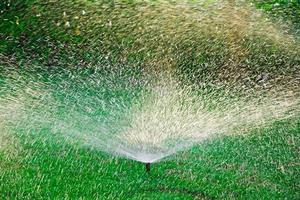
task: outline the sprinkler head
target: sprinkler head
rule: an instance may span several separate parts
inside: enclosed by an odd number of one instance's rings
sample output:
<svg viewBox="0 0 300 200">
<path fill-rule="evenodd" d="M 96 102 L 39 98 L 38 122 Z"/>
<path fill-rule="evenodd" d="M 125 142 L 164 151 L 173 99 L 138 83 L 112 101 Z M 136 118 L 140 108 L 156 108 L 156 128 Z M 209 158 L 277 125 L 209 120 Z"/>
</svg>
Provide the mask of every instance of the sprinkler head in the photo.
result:
<svg viewBox="0 0 300 200">
<path fill-rule="evenodd" d="M 146 172 L 149 173 L 150 171 L 150 163 L 146 163 L 145 165 L 146 169 Z"/>
</svg>

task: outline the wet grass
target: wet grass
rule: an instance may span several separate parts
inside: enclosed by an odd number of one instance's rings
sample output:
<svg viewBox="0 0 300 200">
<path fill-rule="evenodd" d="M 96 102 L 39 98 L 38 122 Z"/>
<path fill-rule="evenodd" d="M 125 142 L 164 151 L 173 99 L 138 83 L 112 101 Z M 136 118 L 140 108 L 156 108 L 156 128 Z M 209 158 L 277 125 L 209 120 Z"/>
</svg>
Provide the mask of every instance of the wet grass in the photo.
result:
<svg viewBox="0 0 300 200">
<path fill-rule="evenodd" d="M 0 39 L 0 97 L 18 88 L 18 78 L 14 87 L 6 87 L 6 72 L 21 67 L 30 71 L 28 80 L 37 75 L 41 81 L 53 84 L 56 80 L 47 79 L 57 66 L 66 68 L 85 69 L 88 75 L 82 74 L 83 78 L 92 73 L 94 66 L 102 65 L 107 62 L 111 65 L 136 67 L 137 71 L 150 65 L 176 67 L 180 76 L 185 77 L 190 82 L 205 82 L 209 77 L 213 80 L 219 79 L 223 83 L 245 81 L 241 84 L 251 88 L 257 85 L 257 80 L 267 74 L 271 85 L 277 86 L 292 85 L 297 89 L 299 81 L 299 51 L 265 38 L 261 36 L 246 37 L 242 34 L 238 42 L 231 39 L 237 32 L 214 33 L 194 32 L 200 30 L 185 17 L 178 17 L 179 21 L 169 19 L 182 12 L 173 6 L 169 12 L 162 13 L 166 18 L 157 24 L 154 18 L 148 19 L 152 15 L 157 16 L 163 9 L 158 6 L 149 7 L 134 3 L 127 7 L 122 15 L 129 18 L 118 17 L 119 9 L 94 7 L 93 1 L 78 1 L 71 7 L 73 1 L 56 1 L 48 2 L 32 0 L 0 1 Z M 299 144 L 300 122 L 299 118 L 274 123 L 271 127 L 256 129 L 244 136 L 229 136 L 201 144 L 188 151 L 180 153 L 174 157 L 152 165 L 151 174 L 146 174 L 143 164 L 125 159 L 112 157 L 97 150 L 71 145 L 58 136 L 46 137 L 53 134 L 45 127 L 41 130 L 39 138 L 31 136 L 21 130 L 8 134 L 0 114 L 0 199 L 220 199 L 300 199 Z M 287 29 L 297 36 L 299 28 L 299 7 L 296 1 L 257 1 L 256 6 L 264 10 L 275 22 L 277 17 L 291 21 L 293 29 Z M 109 17 L 117 16 L 111 25 L 119 24 L 114 30 L 110 30 Z M 148 9 L 142 17 L 134 14 L 138 8 Z M 42 71 L 29 70 L 33 65 L 41 66 Z M 133 19 L 145 29 L 135 29 Z M 176 23 L 184 25 L 182 29 L 176 29 Z M 227 25 L 224 30 L 231 30 L 232 24 Z M 160 33 L 166 34 L 167 38 L 159 38 Z M 147 23 L 155 26 L 147 30 Z M 204 6 L 208 6 L 214 1 L 208 1 Z M 156 32 L 158 27 L 162 27 L 161 32 Z M 96 19 L 104 21 L 95 24 Z M 69 19 L 71 26 L 65 26 Z M 141 43 L 147 47 L 141 49 Z M 87 14 L 82 14 L 82 7 Z M 80 19 L 75 18 L 80 13 Z M 152 44 L 151 39 L 157 39 Z M 124 97 L 128 94 L 121 92 Z M 163 26 L 168 22 L 170 26 Z M 64 9 L 67 14 L 64 18 Z"/>
<path fill-rule="evenodd" d="M 152 164 L 151 172 L 147 175 L 143 164 L 125 159 L 112 157 L 95 150 L 75 147 L 67 145 L 57 138 L 40 139 L 33 143 L 28 140 L 20 140 L 22 149 L 16 157 L 7 157 L 2 151 L 0 155 L 1 169 L 0 177 L 1 181 L 0 188 L 1 199 L 97 199 L 212 199 L 297 199 L 299 195 L 299 172 L 298 165 L 299 161 L 298 150 L 299 142 L 300 120 L 277 122 L 272 127 L 254 130 L 252 134 L 242 137 L 228 137 L 212 141 L 208 141 L 188 151 L 179 153 L 175 158 Z"/>
</svg>

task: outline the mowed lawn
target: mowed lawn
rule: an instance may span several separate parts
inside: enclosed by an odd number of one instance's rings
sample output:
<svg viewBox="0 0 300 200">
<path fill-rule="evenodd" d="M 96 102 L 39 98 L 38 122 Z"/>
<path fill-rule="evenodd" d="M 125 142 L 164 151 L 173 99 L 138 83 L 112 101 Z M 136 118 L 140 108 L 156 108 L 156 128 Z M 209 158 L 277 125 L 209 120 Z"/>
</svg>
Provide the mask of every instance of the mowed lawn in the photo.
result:
<svg viewBox="0 0 300 200">
<path fill-rule="evenodd" d="M 151 173 L 146 173 L 144 164 L 123 158 L 118 158 L 95 149 L 65 142 L 61 137 L 51 133 L 51 128 L 44 127 L 39 134 L 9 130 L 3 125 L 0 111 L 0 199 L 139 199 L 277 199 L 300 200 L 300 116 L 283 121 L 274 122 L 271 126 L 255 129 L 245 135 L 230 136 L 206 141 L 190 149 L 172 156 L 158 163 L 151 164 Z M 29 68 L 34 64 L 44 67 L 61 66 L 69 67 L 80 66 L 98 66 L 102 58 L 108 56 L 100 51 L 104 47 L 108 55 L 119 55 L 119 49 L 115 49 L 119 42 L 101 35 L 110 36 L 111 32 L 108 27 L 116 25 L 105 21 L 107 17 L 102 12 L 96 13 L 91 6 L 89 11 L 81 7 L 82 1 L 76 1 L 75 7 L 57 7 L 57 2 L 68 5 L 71 1 L 48 1 L 54 4 L 34 0 L 4 0 L 0 5 L 0 20 L 0 86 L 6 77 L 4 71 L 22 66 Z M 243 45 L 251 50 L 253 56 L 246 59 L 244 64 L 259 74 L 268 71 L 275 76 L 287 73 L 296 78 L 299 65 L 298 55 L 290 56 L 289 51 L 284 51 L 271 42 L 264 47 L 263 42 L 257 42 L 253 39 Z M 202 45 L 213 52 L 211 54 L 204 51 L 204 58 L 188 53 L 184 44 L 176 57 L 178 67 L 186 66 L 188 70 L 182 70 L 189 78 L 194 76 L 193 66 L 203 66 L 199 64 L 222 66 L 219 57 L 227 61 L 227 49 L 222 40 L 212 43 L 200 34 L 198 35 L 202 42 L 209 41 Z M 264 11 L 273 20 L 289 20 L 290 30 L 299 44 L 299 4 L 294 1 L 272 1 L 254 0 L 256 7 Z M 148 49 L 131 54 L 124 65 L 132 65 L 141 59 L 152 59 L 151 55 L 160 61 L 161 52 L 156 43 L 149 42 Z M 104 26 L 95 33 L 78 29 L 81 22 L 91 22 L 89 16 L 93 17 L 102 16 Z M 130 43 L 133 36 L 141 37 L 116 27 L 126 37 L 120 48 L 124 50 L 136 50 Z M 100 47 L 94 48 L 90 47 L 94 42 L 88 42 L 91 35 L 95 41 L 107 41 L 107 47 L 99 42 Z M 0 87 L 0 96 L 11 92 L 9 87 Z M 189 41 L 183 33 L 181 41 Z M 200 42 L 191 43 L 199 49 Z M 78 15 L 83 19 L 76 24 L 72 22 L 78 21 Z M 127 18 L 129 26 L 134 18 Z M 119 65 L 119 61 L 111 56 L 113 61 Z M 150 38 L 156 39 L 155 30 Z M 144 35 L 144 41 L 148 42 L 148 35 Z M 121 20 L 118 25 L 122 27 L 125 23 Z M 284 79 L 283 83 L 290 82 L 290 79 Z M 115 38 L 122 40 L 116 33 Z M 85 1 L 90 4 L 96 1 Z M 71 28 L 69 24 L 67 20 L 71 20 Z M 191 28 L 190 34 L 195 35 Z M 83 38 L 84 33 L 89 37 Z M 206 0 L 213 4 L 213 0 Z M 187 42 L 186 47 L 192 45 Z M 231 52 L 235 57 L 239 55 Z M 150 57 L 145 56 L 150 53 Z M 143 22 L 144 18 L 139 19 Z"/>
<path fill-rule="evenodd" d="M 299 182 L 300 178 L 299 167 L 299 147 L 300 119 L 277 122 L 270 127 L 262 129 L 257 129 L 244 136 L 233 136 L 207 141 L 194 148 L 178 154 L 160 162 L 152 164 L 151 172 L 147 175 L 143 164 L 122 158 L 116 158 L 94 149 L 85 148 L 67 144 L 59 138 L 33 138 L 29 139 L 19 138 L 17 145 L 18 152 L 13 154 L 2 150 L 0 154 L 0 199 L 299 199 Z"/>
</svg>

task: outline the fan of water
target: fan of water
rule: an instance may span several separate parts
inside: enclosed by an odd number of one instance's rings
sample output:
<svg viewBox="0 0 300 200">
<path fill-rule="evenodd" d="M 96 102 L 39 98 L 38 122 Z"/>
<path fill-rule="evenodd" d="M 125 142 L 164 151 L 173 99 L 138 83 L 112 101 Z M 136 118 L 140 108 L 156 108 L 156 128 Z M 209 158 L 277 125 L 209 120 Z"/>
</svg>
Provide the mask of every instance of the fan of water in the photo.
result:
<svg viewBox="0 0 300 200">
<path fill-rule="evenodd" d="M 168 156 L 192 146 L 198 144 L 204 140 L 226 134 L 241 134 L 259 125 L 265 125 L 273 121 L 294 115 L 299 113 L 299 99 L 295 93 L 279 93 L 275 96 L 261 95 L 254 98 L 252 95 L 236 96 L 232 88 L 211 86 L 208 92 L 208 86 L 200 88 L 185 84 L 172 78 L 161 78 L 155 81 L 150 81 L 149 77 L 140 75 L 141 77 L 127 76 L 128 72 L 117 71 L 113 73 L 108 69 L 107 74 L 103 68 L 86 76 L 83 69 L 77 71 L 60 69 L 50 74 L 37 74 L 33 73 L 21 74 L 18 70 L 9 72 L 4 85 L 10 92 L 1 96 L 1 118 L 4 124 L 26 134 L 44 132 L 48 128 L 47 134 L 59 136 L 67 141 L 94 148 L 116 155 L 125 157 L 146 163 L 156 162 Z"/>
<path fill-rule="evenodd" d="M 54 45 L 45 38 L 45 43 L 49 43 L 49 55 L 41 53 L 42 57 L 37 56 L 29 50 L 22 52 L 26 58 L 14 58 L 14 53 L 8 57 L 0 55 L 0 132 L 5 133 L 0 135 L 0 148 L 13 142 L 2 142 L 12 131 L 26 138 L 30 135 L 33 143 L 42 135 L 50 138 L 58 137 L 71 144 L 90 147 L 115 155 L 122 156 L 146 163 L 152 163 L 211 138 L 233 134 L 243 134 L 256 127 L 268 125 L 274 121 L 299 115 L 299 51 L 297 38 L 282 24 L 274 24 L 262 13 L 246 1 L 172 1 L 113 1 L 75 1 L 67 0 L 45 3 L 35 4 L 29 15 L 37 15 L 36 23 L 40 23 L 57 38 L 61 35 L 76 35 L 76 39 L 82 39 L 79 48 L 74 44 Z"/>
</svg>

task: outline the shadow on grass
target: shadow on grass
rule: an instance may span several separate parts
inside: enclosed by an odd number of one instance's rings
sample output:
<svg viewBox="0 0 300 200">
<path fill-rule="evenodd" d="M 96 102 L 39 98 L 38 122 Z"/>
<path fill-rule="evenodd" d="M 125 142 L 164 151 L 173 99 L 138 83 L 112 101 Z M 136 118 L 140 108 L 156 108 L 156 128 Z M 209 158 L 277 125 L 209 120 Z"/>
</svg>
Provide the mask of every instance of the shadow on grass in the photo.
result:
<svg viewBox="0 0 300 200">
<path fill-rule="evenodd" d="M 214 200 L 217 198 L 208 195 L 205 193 L 201 191 L 188 189 L 187 188 L 167 187 L 159 186 L 155 188 L 144 189 L 143 191 L 146 192 L 155 192 L 159 191 L 161 192 L 172 193 L 185 194 L 197 199 L 199 198 L 201 199 L 210 200 Z"/>
</svg>

